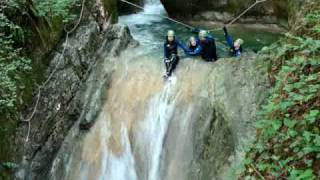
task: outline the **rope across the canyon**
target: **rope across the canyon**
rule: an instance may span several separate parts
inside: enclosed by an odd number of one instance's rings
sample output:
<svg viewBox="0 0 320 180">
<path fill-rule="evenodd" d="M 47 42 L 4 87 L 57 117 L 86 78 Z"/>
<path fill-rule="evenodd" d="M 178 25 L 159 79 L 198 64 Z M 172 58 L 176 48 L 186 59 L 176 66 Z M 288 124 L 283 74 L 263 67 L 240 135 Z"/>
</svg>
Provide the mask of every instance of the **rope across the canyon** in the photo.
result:
<svg viewBox="0 0 320 180">
<path fill-rule="evenodd" d="M 269 0 L 256 0 L 255 3 L 254 3 L 245 10 L 242 13 L 227 24 L 224 26 L 229 26 L 235 22 L 248 12 L 250 10 L 256 6 L 257 4 L 268 1 Z M 148 14 L 146 15 L 151 15 L 158 16 L 163 18 L 168 19 L 168 20 L 181 25 L 190 29 L 193 29 L 196 28 L 192 26 L 182 22 L 169 17 L 164 15 L 156 14 Z M 134 3 L 130 2 L 126 0 L 119 0 L 122 1 L 122 2 L 135 7 L 144 11 L 145 11 L 145 8 Z M 216 31 L 221 30 L 221 28 L 215 28 L 208 31 Z"/>
</svg>

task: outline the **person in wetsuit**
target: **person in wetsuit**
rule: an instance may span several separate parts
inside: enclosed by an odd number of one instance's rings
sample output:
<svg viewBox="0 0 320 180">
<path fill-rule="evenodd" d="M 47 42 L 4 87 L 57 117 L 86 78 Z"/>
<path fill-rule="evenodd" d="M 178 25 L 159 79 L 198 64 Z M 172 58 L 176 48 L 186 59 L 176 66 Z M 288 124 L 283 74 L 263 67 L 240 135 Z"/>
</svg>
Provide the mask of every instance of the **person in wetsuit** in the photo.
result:
<svg viewBox="0 0 320 180">
<path fill-rule="evenodd" d="M 171 76 L 173 72 L 176 68 L 179 62 L 178 49 L 179 45 L 180 46 L 178 41 L 176 39 L 175 33 L 173 30 L 169 30 L 167 34 L 166 39 L 164 45 L 164 61 L 166 68 L 166 72 L 164 76 L 164 78 L 167 78 Z"/>
<path fill-rule="evenodd" d="M 225 38 L 230 48 L 230 54 L 235 57 L 240 57 L 243 51 L 242 46 L 242 44 L 245 42 L 241 39 L 237 39 L 236 41 L 233 41 L 232 35 L 231 37 L 228 32 L 226 27 L 223 28 Z"/>
<path fill-rule="evenodd" d="M 202 30 L 198 28 L 196 28 L 191 31 L 194 33 L 198 33 L 199 36 L 197 40 L 199 43 L 201 50 L 200 55 L 204 60 L 209 62 L 216 61 L 218 58 L 216 50 L 216 45 L 214 37 L 209 33 L 205 30 Z"/>
<path fill-rule="evenodd" d="M 185 54 L 187 54 L 189 56 L 200 56 L 202 51 L 202 48 L 200 44 L 200 40 L 192 36 L 193 37 L 190 37 L 188 45 L 184 45 L 183 43 L 180 43 L 181 48 L 184 50 Z"/>
</svg>

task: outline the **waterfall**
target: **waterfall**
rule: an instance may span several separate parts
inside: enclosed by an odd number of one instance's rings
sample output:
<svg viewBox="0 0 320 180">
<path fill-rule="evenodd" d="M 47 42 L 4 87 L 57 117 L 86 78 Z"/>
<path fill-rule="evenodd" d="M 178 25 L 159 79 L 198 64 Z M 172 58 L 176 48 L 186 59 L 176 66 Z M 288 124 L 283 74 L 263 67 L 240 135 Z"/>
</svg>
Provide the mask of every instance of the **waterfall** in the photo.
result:
<svg viewBox="0 0 320 180">
<path fill-rule="evenodd" d="M 146 174 L 142 175 L 145 179 L 150 180 L 161 180 L 160 175 L 160 171 L 161 155 L 162 155 L 164 139 L 167 132 L 169 123 L 173 115 L 175 108 L 175 100 L 176 96 L 174 96 L 172 88 L 174 87 L 174 83 L 172 84 L 167 84 L 164 89 L 162 93 L 157 95 L 150 101 L 147 113 L 144 120 L 139 125 L 139 129 L 137 137 L 138 145 L 145 148 L 138 152 L 146 158 L 144 164 L 145 164 Z"/>
<path fill-rule="evenodd" d="M 165 13 L 165 11 L 160 1 L 161 0 L 147 0 L 145 3 L 144 9 L 145 7 L 145 12 L 143 13 L 148 14 L 161 14 Z"/>
<path fill-rule="evenodd" d="M 145 33 L 132 34 L 143 44 L 135 49 L 129 49 L 116 58 L 110 87 L 107 93 L 107 101 L 103 106 L 94 126 L 80 138 L 74 135 L 66 139 L 66 150 L 61 150 L 59 157 L 55 160 L 51 172 L 51 179 L 85 180 L 89 179 L 98 180 L 161 180 L 186 179 L 188 173 L 186 169 L 190 163 L 192 158 L 191 136 L 193 116 L 197 114 L 194 102 L 202 102 L 193 98 L 193 94 L 197 94 L 203 79 L 210 68 L 202 62 L 196 62 L 201 68 L 195 66 L 193 75 L 189 71 L 194 64 L 190 67 L 180 67 L 184 72 L 177 71 L 170 81 L 164 82 L 161 76 L 164 69 L 161 58 L 157 53 L 162 46 L 162 42 L 156 39 L 147 29 Z M 146 11 L 138 14 L 120 17 L 120 22 L 128 24 L 134 32 L 136 26 L 149 24 L 160 21 L 159 17 L 142 15 L 147 12 L 162 13 L 158 11 L 161 6 L 160 1 L 146 1 Z M 78 133 L 77 126 L 74 134 Z M 111 68 L 109 64 L 104 68 Z M 63 163 L 63 168 L 59 167 Z M 149 56 L 148 52 L 152 52 Z"/>
</svg>

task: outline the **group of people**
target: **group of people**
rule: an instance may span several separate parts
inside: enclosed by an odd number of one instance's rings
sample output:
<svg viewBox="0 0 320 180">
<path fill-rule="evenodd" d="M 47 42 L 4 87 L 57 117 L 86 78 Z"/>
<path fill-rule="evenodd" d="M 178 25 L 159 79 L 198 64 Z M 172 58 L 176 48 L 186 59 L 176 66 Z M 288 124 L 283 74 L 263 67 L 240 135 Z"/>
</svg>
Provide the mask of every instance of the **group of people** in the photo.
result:
<svg viewBox="0 0 320 180">
<path fill-rule="evenodd" d="M 191 36 L 187 45 L 177 40 L 174 30 L 169 30 L 167 34 L 165 43 L 164 44 L 164 61 L 166 68 L 166 72 L 164 76 L 166 78 L 170 77 L 178 64 L 179 63 L 178 48 L 179 46 L 184 51 L 186 55 L 191 56 L 200 56 L 204 60 L 210 62 L 216 61 L 218 58 L 216 49 L 216 45 L 214 37 L 210 33 L 205 30 L 198 29 L 194 29 L 192 32 L 199 34 L 197 37 Z M 230 53 L 236 57 L 240 57 L 242 52 L 242 44 L 245 42 L 241 39 L 237 39 L 235 42 L 229 34 L 225 26 L 223 29 L 226 40 L 230 48 Z"/>
</svg>

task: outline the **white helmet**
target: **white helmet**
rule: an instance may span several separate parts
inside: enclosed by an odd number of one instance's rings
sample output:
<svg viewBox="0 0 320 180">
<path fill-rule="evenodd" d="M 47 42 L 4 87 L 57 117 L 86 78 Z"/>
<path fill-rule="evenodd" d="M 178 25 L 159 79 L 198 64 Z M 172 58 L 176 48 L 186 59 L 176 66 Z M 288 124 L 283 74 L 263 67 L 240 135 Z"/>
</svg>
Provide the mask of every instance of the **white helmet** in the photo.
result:
<svg viewBox="0 0 320 180">
<path fill-rule="evenodd" d="M 205 30 L 200 30 L 199 35 L 200 38 L 202 39 L 206 37 L 207 37 L 207 31 Z"/>
<path fill-rule="evenodd" d="M 238 39 L 234 42 L 237 44 L 242 45 L 244 42 L 244 40 L 242 39 Z"/>
<path fill-rule="evenodd" d="M 175 32 L 173 30 L 169 30 L 167 34 L 168 37 L 174 37 L 175 36 Z"/>
</svg>

